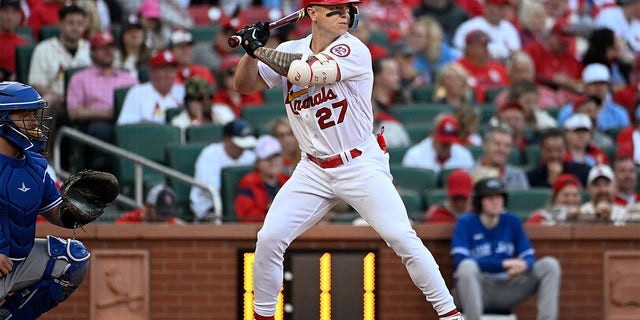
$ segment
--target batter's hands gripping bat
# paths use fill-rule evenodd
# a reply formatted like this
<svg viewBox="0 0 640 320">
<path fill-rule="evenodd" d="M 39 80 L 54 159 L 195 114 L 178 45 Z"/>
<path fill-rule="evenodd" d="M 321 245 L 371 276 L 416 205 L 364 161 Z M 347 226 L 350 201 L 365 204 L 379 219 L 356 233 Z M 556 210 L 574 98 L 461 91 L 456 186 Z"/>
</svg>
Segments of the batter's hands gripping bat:
<svg viewBox="0 0 640 320">
<path fill-rule="evenodd" d="M 277 20 L 269 23 L 269 29 L 272 30 L 277 29 L 286 25 L 297 22 L 301 20 L 305 17 L 305 12 L 304 8 L 299 10 Z M 232 48 L 237 48 L 241 41 L 241 37 L 237 35 L 232 35 L 228 40 L 228 45 Z"/>
</svg>

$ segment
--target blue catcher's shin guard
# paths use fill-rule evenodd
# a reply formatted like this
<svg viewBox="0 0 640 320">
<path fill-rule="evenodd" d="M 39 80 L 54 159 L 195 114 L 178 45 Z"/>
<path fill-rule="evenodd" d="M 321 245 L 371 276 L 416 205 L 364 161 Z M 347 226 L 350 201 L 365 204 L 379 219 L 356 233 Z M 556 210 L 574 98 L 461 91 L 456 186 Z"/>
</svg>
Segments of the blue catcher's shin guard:
<svg viewBox="0 0 640 320">
<path fill-rule="evenodd" d="M 6 298 L 2 308 L 5 313 L 4 318 L 0 314 L 0 319 L 13 319 L 17 320 L 28 319 L 35 319 L 45 312 L 53 308 L 70 296 L 83 281 L 88 271 L 88 261 L 90 254 L 81 242 L 76 240 L 65 240 L 52 236 L 48 236 L 48 250 L 51 257 L 47 264 L 45 271 L 41 280 L 26 288 L 11 295 Z M 66 260 L 69 264 L 64 273 L 57 278 L 52 278 L 52 273 L 55 263 L 59 259 Z"/>
</svg>

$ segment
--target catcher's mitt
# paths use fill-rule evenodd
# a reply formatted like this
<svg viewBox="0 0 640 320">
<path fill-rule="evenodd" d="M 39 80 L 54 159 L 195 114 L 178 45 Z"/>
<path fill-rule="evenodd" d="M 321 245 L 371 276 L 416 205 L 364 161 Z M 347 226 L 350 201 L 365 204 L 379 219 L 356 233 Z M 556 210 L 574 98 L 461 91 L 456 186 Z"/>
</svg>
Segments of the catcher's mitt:
<svg viewBox="0 0 640 320">
<path fill-rule="evenodd" d="M 68 228 L 73 228 L 85 225 L 93 221 L 102 215 L 106 206 L 110 203 L 115 200 L 119 192 L 119 185 L 115 176 L 109 173 L 85 169 L 68 177 L 61 187 L 62 203 L 60 213 L 60 218 L 64 226 Z"/>
</svg>

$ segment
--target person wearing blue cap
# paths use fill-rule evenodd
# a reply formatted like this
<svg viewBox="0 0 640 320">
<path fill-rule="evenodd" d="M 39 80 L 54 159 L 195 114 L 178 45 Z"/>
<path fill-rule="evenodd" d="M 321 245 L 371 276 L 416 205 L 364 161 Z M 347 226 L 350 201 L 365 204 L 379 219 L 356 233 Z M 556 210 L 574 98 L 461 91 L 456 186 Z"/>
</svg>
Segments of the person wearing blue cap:
<svg viewBox="0 0 640 320">
<path fill-rule="evenodd" d="M 254 147 L 256 143 L 256 136 L 254 128 L 247 122 L 241 119 L 236 119 L 226 124 L 223 128 L 223 141 L 210 144 L 202 150 L 195 163 L 195 171 L 194 175 L 195 179 L 219 191 L 221 184 L 221 170 L 226 167 L 251 165 L 255 162 L 256 156 L 253 150 L 247 150 Z M 214 212 L 213 200 L 208 192 L 198 187 L 191 187 L 190 196 L 191 210 L 196 221 L 207 221 L 213 216 Z"/>
</svg>

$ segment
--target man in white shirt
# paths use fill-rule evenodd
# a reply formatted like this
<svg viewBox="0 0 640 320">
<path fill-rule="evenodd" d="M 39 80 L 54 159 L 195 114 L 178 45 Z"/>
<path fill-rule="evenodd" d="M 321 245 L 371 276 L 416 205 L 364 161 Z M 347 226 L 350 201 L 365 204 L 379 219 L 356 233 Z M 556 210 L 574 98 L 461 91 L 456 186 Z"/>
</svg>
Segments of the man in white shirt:
<svg viewBox="0 0 640 320">
<path fill-rule="evenodd" d="M 177 61 L 171 52 L 165 50 L 157 53 L 149 62 L 150 72 L 150 81 L 133 87 L 128 91 L 117 121 L 117 125 L 148 122 L 164 124 L 166 121 L 165 114 L 167 109 L 176 108 L 182 105 L 185 92 L 184 86 L 177 83 L 175 80 Z"/>
<path fill-rule="evenodd" d="M 606 27 L 612 30 L 615 34 L 621 46 L 620 47 L 627 56 L 631 59 L 640 52 L 640 1 L 636 0 L 616 0 L 618 6 L 614 6 L 603 9 L 597 16 L 594 23 L 598 27 Z"/>
<path fill-rule="evenodd" d="M 223 126 L 223 141 L 219 143 L 213 143 L 203 149 L 197 159 L 195 165 L 195 179 L 219 191 L 221 186 L 221 170 L 226 167 L 252 165 L 255 161 L 256 156 L 253 150 L 246 150 L 254 147 L 256 142 L 255 132 L 248 122 L 241 119 L 237 119 Z M 208 192 L 197 187 L 192 187 L 190 194 L 190 204 L 192 212 L 195 216 L 196 221 L 203 221 L 213 215 L 213 201 Z"/>
<path fill-rule="evenodd" d="M 509 0 L 485 0 L 484 15 L 476 17 L 466 21 L 457 29 L 452 42 L 459 50 L 464 50 L 465 46 L 465 38 L 468 33 L 475 30 L 480 30 L 489 35 L 491 40 L 488 45 L 488 48 L 492 58 L 496 60 L 506 60 L 511 52 L 521 49 L 521 40 L 518 32 L 511 22 L 505 19 L 507 10 L 510 5 Z"/>
<path fill-rule="evenodd" d="M 451 169 L 456 168 L 468 170 L 472 168 L 474 164 L 474 160 L 470 151 L 458 143 L 459 139 L 458 137 L 459 127 L 457 120 L 452 115 L 446 114 L 439 114 L 434 121 L 434 133 L 409 149 L 403 158 L 402 165 L 406 167 L 413 167 L 433 170 L 437 173 L 444 169 Z"/>
<path fill-rule="evenodd" d="M 612 223 L 615 225 L 621 225 L 625 223 L 627 219 L 626 209 L 622 206 L 615 203 L 614 200 L 616 189 L 615 185 L 616 183 L 615 176 L 611 168 L 607 165 L 595 165 L 589 172 L 587 183 L 587 191 L 591 199 L 580 206 L 580 213 L 578 217 L 578 221 L 590 221 Z"/>
</svg>

